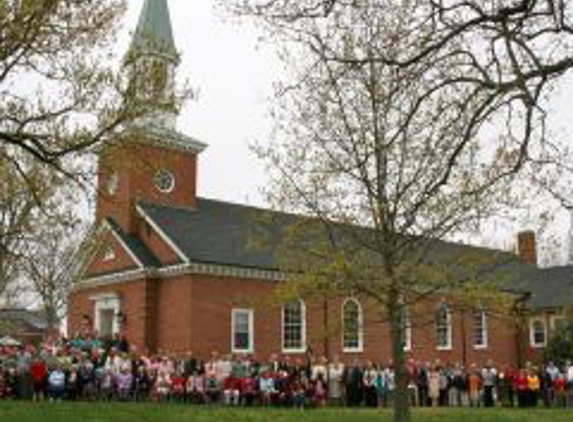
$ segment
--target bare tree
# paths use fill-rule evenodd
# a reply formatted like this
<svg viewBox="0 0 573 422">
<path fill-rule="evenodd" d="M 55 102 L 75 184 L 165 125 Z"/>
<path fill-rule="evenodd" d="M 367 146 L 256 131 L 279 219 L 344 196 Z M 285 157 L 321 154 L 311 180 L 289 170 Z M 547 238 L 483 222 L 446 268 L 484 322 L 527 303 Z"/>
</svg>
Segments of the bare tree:
<svg viewBox="0 0 573 422">
<path fill-rule="evenodd" d="M 25 162 L 30 160 L 20 160 L 21 167 L 26 169 L 26 180 L 24 180 L 11 164 L 0 152 L 0 297 L 9 292 L 13 295 L 18 293 L 19 289 L 14 290 L 14 284 L 22 274 L 20 264 L 27 252 L 28 243 L 33 235 L 38 229 L 38 222 L 42 216 L 53 214 L 49 206 L 56 187 L 57 180 L 52 173 L 48 172 L 36 165 L 26 165 Z"/>
<path fill-rule="evenodd" d="M 336 289 L 361 294 L 379 303 L 389 322 L 397 385 L 394 419 L 401 422 L 411 420 L 403 348 L 404 328 L 403 307 L 434 296 L 473 289 L 479 279 L 499 279 L 499 268 L 512 257 L 487 251 L 452 246 L 439 240 L 478 228 L 482 222 L 519 204 L 518 178 L 545 162 L 554 162 L 562 149 L 547 138 L 544 95 L 573 63 L 569 53 L 569 5 L 555 1 L 460 1 L 338 0 L 327 1 L 249 0 L 235 3 L 239 13 L 259 18 L 266 26 L 272 41 L 280 41 L 281 53 L 291 78 L 277 90 L 275 142 L 257 148 L 275 179 L 269 197 L 280 208 L 298 211 L 311 217 L 289 233 L 282 256 L 283 267 L 305 290 L 329 283 Z"/>
<path fill-rule="evenodd" d="M 25 180 L 26 172 L 20 161 L 24 154 L 45 165 L 53 167 L 66 174 L 76 176 L 65 157 L 76 157 L 83 152 L 92 152 L 95 147 L 119 129 L 123 123 L 132 121 L 143 113 L 146 106 L 134 100 L 124 73 L 117 66 L 111 53 L 119 21 L 124 9 L 124 2 L 120 0 L 1 0 L 0 5 L 0 144 L 3 161 L 8 159 Z"/>
<path fill-rule="evenodd" d="M 29 243 L 26 258 L 22 264 L 25 280 L 29 287 L 29 294 L 39 301 L 41 308 L 44 312 L 50 329 L 57 330 L 66 309 L 68 296 L 76 281 L 73 260 L 79 250 L 82 237 L 79 222 L 75 221 L 71 214 L 65 224 L 44 225 L 42 230 L 37 233 Z"/>
</svg>

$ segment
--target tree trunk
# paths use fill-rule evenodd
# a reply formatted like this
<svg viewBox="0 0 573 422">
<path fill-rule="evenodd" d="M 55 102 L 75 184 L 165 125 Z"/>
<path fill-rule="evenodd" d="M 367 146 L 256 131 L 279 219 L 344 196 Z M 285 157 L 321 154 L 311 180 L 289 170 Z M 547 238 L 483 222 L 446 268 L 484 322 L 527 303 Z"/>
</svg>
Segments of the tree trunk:
<svg viewBox="0 0 573 422">
<path fill-rule="evenodd" d="M 392 344 L 392 356 L 395 374 L 395 395 L 393 403 L 394 417 L 394 422 L 411 422 L 411 407 L 408 386 L 408 380 L 405 363 L 405 357 L 402 331 L 403 333 L 400 299 L 398 294 L 391 294 L 387 306 L 389 316 L 391 340 Z"/>
</svg>

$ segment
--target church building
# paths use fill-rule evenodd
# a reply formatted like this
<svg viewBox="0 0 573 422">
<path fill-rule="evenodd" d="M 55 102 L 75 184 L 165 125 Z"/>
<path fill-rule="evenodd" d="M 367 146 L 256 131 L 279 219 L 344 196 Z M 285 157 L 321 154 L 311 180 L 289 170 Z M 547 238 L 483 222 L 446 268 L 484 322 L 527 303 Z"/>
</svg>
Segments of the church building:
<svg viewBox="0 0 573 422">
<path fill-rule="evenodd" d="M 159 107 L 126 128 L 104 151 L 99 162 L 95 220 L 92 235 L 99 245 L 84 265 L 81 281 L 71 294 L 68 309 L 68 332 L 72 335 L 83 330 L 95 330 L 104 336 L 121 333 L 142 351 L 180 353 L 190 352 L 205 358 L 215 351 L 221 354 L 251 354 L 262 360 L 276 353 L 302 359 L 311 349 L 315 355 L 386 362 L 391 356 L 388 324 L 379 320 L 377 311 L 357 297 L 342 297 L 323 301 L 299 299 L 280 305 L 267 300 L 284 279 L 275 261 L 273 248 L 251 248 L 252 226 L 269 214 L 285 225 L 294 216 L 200 197 L 198 179 L 200 155 L 207 145 L 177 130 L 177 110 L 172 106 L 176 69 L 179 63 L 166 0 L 146 0 L 126 60 L 135 77 L 135 87 L 142 95 L 153 96 Z M 558 271 L 538 271 L 535 279 L 521 284 L 514 295 L 529 309 L 531 325 L 524 331 L 514 318 L 494 314 L 480 308 L 470 310 L 443 303 L 436 305 L 436 324 L 408 327 L 404 347 L 415 360 L 484 364 L 489 358 L 500 364 L 516 364 L 519 359 L 534 359 L 545 346 L 555 318 L 568 303 L 555 301 L 542 286 L 547 278 L 560 277 L 549 284 L 557 298 L 560 286 L 570 285 L 573 298 L 573 267 L 564 267 Z M 535 264 L 535 237 L 531 232 L 520 235 L 520 252 L 531 264 Z M 151 81 L 138 79 L 150 67 L 158 70 Z M 349 324 L 355 329 L 329 330 L 329 326 Z"/>
</svg>

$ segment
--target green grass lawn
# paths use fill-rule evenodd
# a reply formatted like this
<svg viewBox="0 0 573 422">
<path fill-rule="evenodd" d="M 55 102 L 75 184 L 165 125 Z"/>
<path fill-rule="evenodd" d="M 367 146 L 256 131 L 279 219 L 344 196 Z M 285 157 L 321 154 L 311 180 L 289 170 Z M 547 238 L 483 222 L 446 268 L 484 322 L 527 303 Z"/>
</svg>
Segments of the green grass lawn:
<svg viewBox="0 0 573 422">
<path fill-rule="evenodd" d="M 130 404 L 72 404 L 68 403 L 44 404 L 9 402 L 0 402 L 0 422 L 179 422 L 356 422 L 380 422 L 391 421 L 391 411 L 334 409 L 297 411 L 293 410 L 259 409 L 202 408 L 180 405 Z M 414 422 L 573 422 L 573 410 L 540 410 L 475 409 L 423 409 L 414 411 Z"/>
</svg>

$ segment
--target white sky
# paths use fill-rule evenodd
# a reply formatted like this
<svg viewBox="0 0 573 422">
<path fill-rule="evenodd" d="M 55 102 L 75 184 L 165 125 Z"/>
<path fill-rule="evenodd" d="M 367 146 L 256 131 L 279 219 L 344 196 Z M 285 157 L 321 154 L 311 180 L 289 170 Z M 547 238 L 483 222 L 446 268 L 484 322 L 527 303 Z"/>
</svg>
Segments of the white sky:
<svg viewBox="0 0 573 422">
<path fill-rule="evenodd" d="M 188 80 L 193 87 L 199 91 L 198 99 L 188 103 L 179 119 L 179 130 L 208 144 L 208 149 L 199 157 L 198 192 L 200 196 L 256 205 L 265 205 L 261 191 L 267 180 L 263 165 L 248 146 L 256 141 L 263 141 L 270 136 L 271 123 L 267 116 L 268 100 L 272 93 L 272 85 L 281 71 L 281 64 L 268 48 L 258 41 L 260 33 L 252 23 L 237 22 L 224 13 L 214 0 L 168 0 L 176 45 L 182 56 L 177 75 L 180 80 Z M 546 252 L 540 251 L 545 260 L 556 264 L 563 263 L 565 259 L 569 218 L 566 212 L 555 213 L 555 223 L 540 238 L 540 249 L 549 248 L 557 251 L 557 256 L 551 256 Z M 521 221 L 502 227 L 497 226 L 477 242 L 506 249 L 513 244 L 517 231 L 525 229 L 536 229 L 536 213 L 532 212 Z M 573 121 L 570 117 L 569 106 L 569 91 L 573 85 L 570 81 L 562 85 L 562 89 L 552 93 L 555 98 L 553 102 L 554 114 L 552 131 L 568 139 L 573 132 Z M 124 21 L 124 29 L 119 54 L 126 50 L 130 32 L 135 29 L 144 0 L 128 0 L 129 9 Z"/>
</svg>

